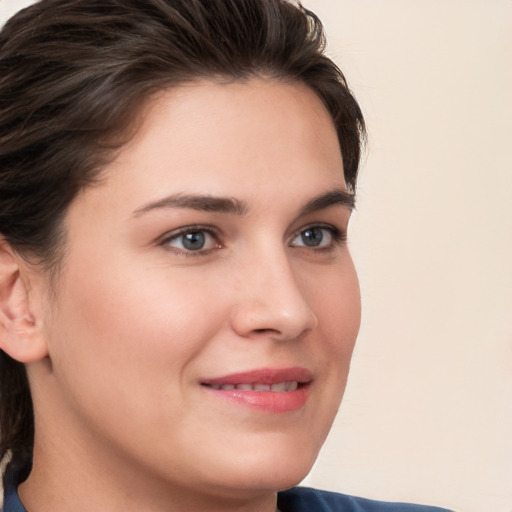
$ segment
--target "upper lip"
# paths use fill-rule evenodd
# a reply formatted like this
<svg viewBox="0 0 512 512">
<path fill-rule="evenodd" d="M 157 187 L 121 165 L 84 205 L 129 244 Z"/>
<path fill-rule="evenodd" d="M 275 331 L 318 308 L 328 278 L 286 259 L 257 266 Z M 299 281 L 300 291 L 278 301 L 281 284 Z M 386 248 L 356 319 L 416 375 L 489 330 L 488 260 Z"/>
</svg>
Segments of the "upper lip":
<svg viewBox="0 0 512 512">
<path fill-rule="evenodd" d="M 226 385 L 249 384 L 266 384 L 271 385 L 286 381 L 291 382 L 295 381 L 299 383 L 307 383 L 311 381 L 313 377 L 311 372 L 307 369 L 300 367 L 281 368 L 283 369 L 269 368 L 255 369 L 249 371 L 231 374 L 204 380 L 200 383 L 207 385 Z"/>
</svg>

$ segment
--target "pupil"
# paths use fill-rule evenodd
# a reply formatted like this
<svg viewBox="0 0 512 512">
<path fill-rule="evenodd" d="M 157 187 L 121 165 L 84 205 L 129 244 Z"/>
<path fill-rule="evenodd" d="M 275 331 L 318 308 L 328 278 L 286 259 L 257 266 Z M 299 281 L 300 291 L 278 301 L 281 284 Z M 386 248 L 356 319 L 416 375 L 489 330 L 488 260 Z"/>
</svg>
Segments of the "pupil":
<svg viewBox="0 0 512 512">
<path fill-rule="evenodd" d="M 323 239 L 323 231 L 319 228 L 311 228 L 304 231 L 301 235 L 302 240 L 304 245 L 312 247 L 313 246 L 319 246 Z"/>
<path fill-rule="evenodd" d="M 204 233 L 198 232 L 192 232 L 184 235 L 183 238 L 183 244 L 184 248 L 191 250 L 197 250 L 202 248 L 205 244 L 205 237 Z"/>
</svg>

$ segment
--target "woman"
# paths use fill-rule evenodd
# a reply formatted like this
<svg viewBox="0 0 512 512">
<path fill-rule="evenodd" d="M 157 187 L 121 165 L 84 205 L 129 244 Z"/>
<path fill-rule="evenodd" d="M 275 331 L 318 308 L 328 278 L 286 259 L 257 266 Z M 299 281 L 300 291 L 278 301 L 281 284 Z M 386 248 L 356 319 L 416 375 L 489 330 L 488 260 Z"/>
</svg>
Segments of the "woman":
<svg viewBox="0 0 512 512">
<path fill-rule="evenodd" d="M 74 510 L 222 511 L 435 510 L 417 506 L 382 503 L 294 487 L 309 471 L 326 436 L 341 401 L 361 315 L 357 277 L 347 248 L 346 235 L 354 194 L 364 121 L 340 71 L 323 53 L 323 28 L 313 14 L 286 0 L 44 0 L 13 17 L 2 30 L 0 44 L 0 234 L 1 455 L 5 469 L 5 512 Z"/>
</svg>

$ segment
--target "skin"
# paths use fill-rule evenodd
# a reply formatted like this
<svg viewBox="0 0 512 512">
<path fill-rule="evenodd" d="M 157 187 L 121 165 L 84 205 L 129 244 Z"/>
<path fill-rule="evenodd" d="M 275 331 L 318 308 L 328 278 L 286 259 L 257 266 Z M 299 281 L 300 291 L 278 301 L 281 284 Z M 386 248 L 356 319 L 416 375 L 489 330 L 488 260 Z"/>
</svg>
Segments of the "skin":
<svg viewBox="0 0 512 512">
<path fill-rule="evenodd" d="M 35 404 L 36 436 L 33 472 L 18 491 L 27 509 L 36 512 L 74 510 L 210 511 L 225 510 L 274 512 L 277 491 L 298 483 L 310 470 L 341 402 L 360 319 L 360 298 L 356 275 L 344 236 L 350 216 L 350 207 L 340 202 L 304 213 L 305 204 L 331 190 L 345 191 L 342 160 L 333 123 L 322 103 L 307 86 L 259 79 L 227 84 L 200 82 L 159 93 L 146 108 L 140 130 L 105 170 L 101 183 L 85 189 L 73 202 L 64 221 L 69 240 L 55 296 L 48 294 L 44 275 L 21 263 L 20 286 L 26 291 L 26 307 L 38 336 L 32 335 L 33 354 L 25 356 Z M 308 399 L 300 409 L 278 414 L 221 399 L 200 385 L 206 379 L 254 369 L 304 367 L 312 373 Z M 195 195 L 231 198 L 246 211 L 209 211 L 167 204 L 162 198 Z M 187 250 L 177 231 L 184 227 L 197 233 L 203 227 L 206 244 L 200 251 Z M 302 234 L 314 224 L 323 237 L 320 247 L 306 246 Z"/>
</svg>

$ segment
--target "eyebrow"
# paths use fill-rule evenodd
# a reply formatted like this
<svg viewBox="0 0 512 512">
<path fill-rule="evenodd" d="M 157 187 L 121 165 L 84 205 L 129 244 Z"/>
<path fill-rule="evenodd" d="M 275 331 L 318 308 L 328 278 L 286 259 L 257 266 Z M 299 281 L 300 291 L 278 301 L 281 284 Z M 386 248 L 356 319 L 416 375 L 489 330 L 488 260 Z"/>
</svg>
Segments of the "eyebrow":
<svg viewBox="0 0 512 512">
<path fill-rule="evenodd" d="M 355 207 L 355 194 L 344 189 L 333 189 L 310 200 L 306 205 L 301 208 L 299 216 L 306 215 L 333 206 L 343 206 L 352 211 Z"/>
<path fill-rule="evenodd" d="M 134 211 L 133 214 L 137 217 L 154 210 L 172 208 L 182 208 L 210 212 L 223 213 L 241 216 L 248 214 L 249 208 L 246 202 L 232 197 L 221 197 L 206 195 L 175 194 L 150 203 Z M 343 189 L 334 189 L 318 196 L 312 199 L 300 209 L 299 216 L 305 215 L 333 206 L 339 205 L 344 206 L 351 210 L 355 207 L 355 197 L 353 193 Z"/>
<path fill-rule="evenodd" d="M 245 202 L 235 198 L 227 197 L 221 197 L 198 194 L 200 195 L 175 194 L 148 204 L 134 211 L 134 216 L 139 216 L 155 209 L 170 208 L 184 208 L 202 211 L 224 213 L 236 215 L 245 215 L 249 209 Z"/>
</svg>

